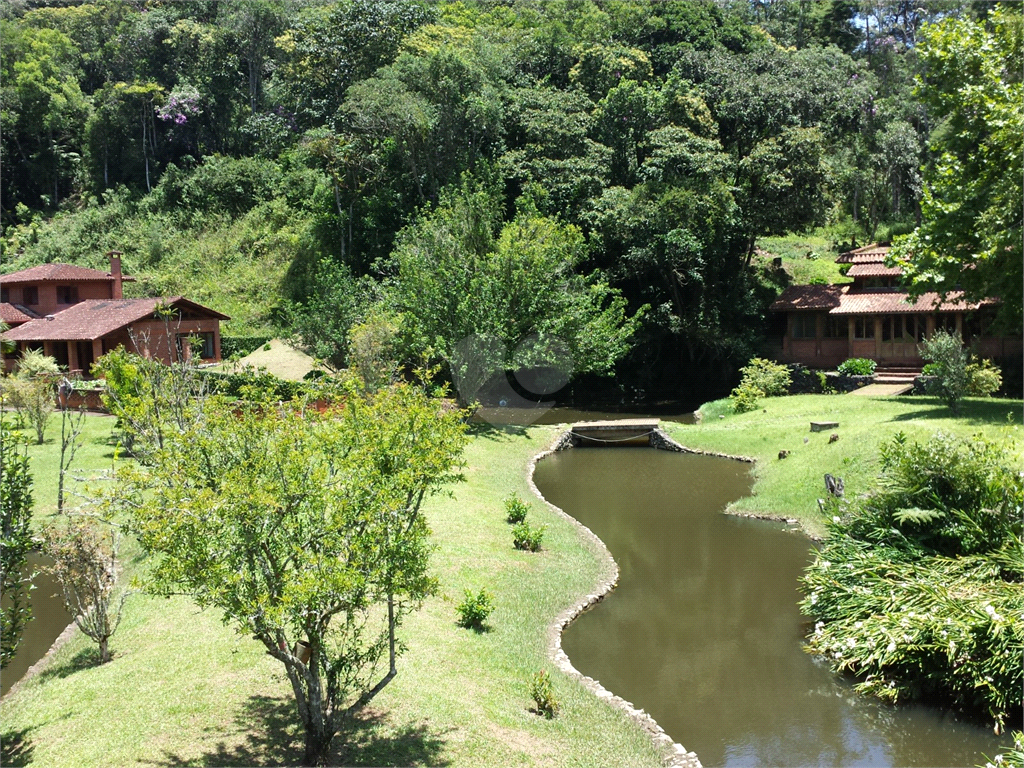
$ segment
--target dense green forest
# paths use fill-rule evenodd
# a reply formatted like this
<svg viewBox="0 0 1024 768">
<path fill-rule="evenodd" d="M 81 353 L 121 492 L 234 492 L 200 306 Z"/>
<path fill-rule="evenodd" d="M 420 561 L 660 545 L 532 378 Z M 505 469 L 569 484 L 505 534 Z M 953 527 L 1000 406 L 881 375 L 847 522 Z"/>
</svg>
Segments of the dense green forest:
<svg viewBox="0 0 1024 768">
<path fill-rule="evenodd" d="M 990 220 L 998 235 L 990 244 L 997 275 L 1009 253 L 1011 295 L 1019 318 L 1020 266 L 1020 181 L 1000 182 L 1020 165 L 1020 9 L 958 0 L 762 0 L 633 2 L 622 0 L 408 2 L 404 0 L 242 0 L 42 2 L 9 1 L 0 8 L 2 272 L 56 260 L 100 267 L 106 250 L 119 249 L 139 295 L 182 294 L 232 315 L 227 334 L 294 333 L 320 356 L 345 365 L 349 330 L 355 322 L 394 329 L 402 356 L 450 360 L 461 335 L 488 332 L 512 347 L 527 333 L 558 336 L 570 345 L 576 373 L 616 374 L 622 386 L 649 387 L 695 379 L 724 383 L 765 342 L 768 306 L 788 279 L 757 247 L 763 238 L 812 231 L 834 248 L 914 232 L 926 242 L 946 195 L 964 195 L 955 180 L 956 158 L 983 144 L 993 149 L 970 174 L 993 176 L 963 210 L 1011 213 Z M 1001 128 L 955 100 L 961 78 L 992 86 L 988 103 L 1003 109 Z M 958 73 L 957 40 L 976 56 Z M 975 221 L 966 213 L 958 219 L 963 235 Z"/>
</svg>

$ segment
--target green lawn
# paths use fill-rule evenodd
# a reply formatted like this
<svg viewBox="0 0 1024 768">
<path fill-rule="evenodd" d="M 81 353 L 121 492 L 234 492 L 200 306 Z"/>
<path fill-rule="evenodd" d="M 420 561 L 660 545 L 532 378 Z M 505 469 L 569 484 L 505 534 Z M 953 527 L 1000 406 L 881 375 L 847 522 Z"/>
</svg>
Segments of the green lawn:
<svg viewBox="0 0 1024 768">
<path fill-rule="evenodd" d="M 547 658 L 546 630 L 556 615 L 592 589 L 601 563 L 574 526 L 532 499 L 526 485 L 525 463 L 553 439 L 555 428 L 537 427 L 515 433 L 481 429 L 467 448 L 466 482 L 456 488 L 454 498 L 434 498 L 428 512 L 437 546 L 432 566 L 441 591 L 407 622 L 401 635 L 409 650 L 400 658 L 400 673 L 351 731 L 336 739 L 338 765 L 659 765 L 660 758 L 649 738 L 622 713 L 605 704 L 553 668 Z M 59 651 L 45 670 L 0 702 L 0 736 L 4 765 L 224 765 L 295 764 L 301 757 L 301 732 L 282 667 L 260 651 L 262 646 L 224 626 L 215 611 L 200 611 L 186 598 L 159 599 L 139 594 L 129 600 L 125 621 L 111 642 L 115 660 L 102 667 L 92 666 L 90 643 L 80 634 Z M 532 502 L 531 521 L 549 525 L 542 553 L 514 551 L 501 499 L 513 490 Z M 454 607 L 465 588 L 487 587 L 497 598 L 488 633 L 457 628 Z M 550 721 L 531 713 L 528 679 L 541 668 L 550 670 L 563 712 Z M 82 465 L 107 466 L 111 449 L 102 440 L 113 421 L 90 416 L 90 453 L 83 453 Z M 46 456 L 51 445 L 32 451 L 41 512 L 52 495 L 42 487 L 55 482 L 56 462 Z M 136 559 L 128 568 L 128 576 L 140 573 L 144 565 Z"/>
<path fill-rule="evenodd" d="M 113 417 L 94 414 L 87 414 L 83 424 L 81 443 L 73 463 L 66 477 L 66 504 L 74 507 L 82 501 L 74 494 L 80 483 L 92 480 L 104 470 L 110 470 L 115 454 L 115 445 L 112 439 L 112 432 L 115 421 Z M 36 445 L 33 438 L 28 447 L 31 471 L 33 476 L 34 522 L 37 526 L 56 511 L 57 487 L 61 438 L 61 412 L 54 412 L 49 418 L 45 432 L 45 439 L 43 445 Z M 25 434 L 34 438 L 34 429 L 24 429 Z"/>
<path fill-rule="evenodd" d="M 880 398 L 845 395 L 802 395 L 765 399 L 757 410 L 744 414 L 733 414 L 728 400 L 715 401 L 701 408 L 702 420 L 698 425 L 665 424 L 673 438 L 688 447 L 756 458 L 754 494 L 731 504 L 730 512 L 798 519 L 808 533 L 817 537 L 825 532 L 815 499 L 825 495 L 824 473 L 843 478 L 847 494 L 864 494 L 878 471 L 878 446 L 900 431 L 912 439 L 925 440 L 940 430 L 967 436 L 981 432 L 991 436 L 1006 433 L 1021 436 L 1022 408 L 1021 400 L 969 399 L 963 404 L 962 415 L 957 418 L 934 398 L 905 396 Z M 810 433 L 810 421 L 837 421 L 840 427 L 823 432 Z M 781 450 L 791 451 L 786 459 L 777 458 Z M 832 432 L 839 435 L 838 441 L 829 443 Z"/>
<path fill-rule="evenodd" d="M 758 247 L 772 256 L 782 258 L 782 265 L 793 285 L 814 284 L 833 284 L 852 282 L 840 270 L 840 266 L 834 262 L 839 255 L 829 238 L 814 234 L 792 235 L 759 238 L 757 242 Z"/>
<path fill-rule="evenodd" d="M 661 759 L 649 739 L 636 725 L 556 670 L 547 659 L 546 630 L 556 615 L 594 587 L 601 563 L 576 528 L 531 498 L 526 486 L 525 463 L 554 439 L 556 427 L 533 427 L 513 432 L 480 428 L 467 448 L 466 482 L 454 489 L 454 497 L 432 499 L 428 510 L 436 546 L 432 566 L 442 588 L 406 625 L 401 636 L 409 649 L 401 659 L 399 675 L 351 730 L 337 739 L 336 762 L 348 765 L 657 765 Z M 200 611 L 186 598 L 159 599 L 139 594 L 130 599 L 125 620 L 112 643 L 114 662 L 92 667 L 90 643 L 79 634 L 54 656 L 47 669 L 0 702 L 0 738 L 3 765 L 224 765 L 295 764 L 301 756 L 301 732 L 281 666 L 262 653 L 256 641 L 236 635 L 214 611 Z M 804 395 L 764 400 L 762 410 L 734 416 L 724 400 L 704 406 L 702 425 L 665 425 L 674 438 L 689 447 L 756 457 L 754 495 L 734 503 L 733 512 L 797 518 L 811 535 L 823 532 L 815 500 L 824 494 L 823 473 L 844 477 L 848 495 L 864 492 L 877 471 L 877 445 L 899 431 L 921 440 L 941 429 L 962 434 L 1021 433 L 1022 401 L 970 399 L 959 419 L 931 398 Z M 501 500 L 513 490 L 532 502 L 531 521 L 548 525 L 544 551 L 535 555 L 513 550 Z M 457 628 L 454 608 L 465 588 L 493 591 L 497 603 L 486 633 Z M 563 712 L 552 722 L 531 713 L 528 678 L 541 668 L 551 671 Z M 31 449 L 40 516 L 51 509 L 55 495 L 55 442 Z M 110 418 L 90 417 L 80 473 L 110 465 Z M 829 432 L 809 433 L 810 420 L 838 420 L 839 441 L 829 444 Z M 145 564 L 135 555 L 125 578 L 140 574 Z M 776 458 L 782 448 L 792 452 L 786 460 Z"/>
</svg>

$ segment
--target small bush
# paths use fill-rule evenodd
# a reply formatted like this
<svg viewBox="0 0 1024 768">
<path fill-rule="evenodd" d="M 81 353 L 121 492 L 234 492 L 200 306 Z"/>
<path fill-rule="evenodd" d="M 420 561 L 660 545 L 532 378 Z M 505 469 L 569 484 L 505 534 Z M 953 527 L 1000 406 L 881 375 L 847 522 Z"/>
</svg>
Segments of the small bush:
<svg viewBox="0 0 1024 768">
<path fill-rule="evenodd" d="M 746 384 L 742 384 L 733 390 L 731 396 L 734 413 L 744 413 L 756 410 L 763 395 L 762 391 L 755 387 Z"/>
<path fill-rule="evenodd" d="M 732 393 L 733 410 L 737 413 L 743 413 L 756 409 L 761 398 L 766 397 L 781 396 L 787 394 L 792 381 L 792 376 L 789 367 L 760 358 L 753 358 L 740 370 L 743 375 L 740 384 Z"/>
<path fill-rule="evenodd" d="M 960 401 L 968 394 L 969 383 L 967 371 L 969 356 L 963 345 L 959 332 L 951 334 L 944 331 L 938 331 L 920 344 L 921 357 L 935 364 L 935 379 L 928 384 L 928 392 L 942 399 L 954 413 L 958 413 Z"/>
<path fill-rule="evenodd" d="M 987 397 L 999 390 L 1002 385 L 1001 369 L 994 365 L 988 359 L 967 365 L 966 372 L 968 381 L 967 392 L 969 396 L 980 397 Z"/>
<path fill-rule="evenodd" d="M 546 526 L 532 527 L 524 521 L 515 525 L 512 530 L 513 536 L 513 542 L 516 549 L 533 552 L 537 552 L 541 549 L 541 545 Z"/>
<path fill-rule="evenodd" d="M 474 595 L 468 588 L 464 592 L 464 600 L 456 608 L 459 617 L 458 624 L 464 628 L 475 629 L 482 629 L 486 620 L 493 610 L 493 597 L 486 589 L 482 589 Z"/>
<path fill-rule="evenodd" d="M 270 343 L 271 337 L 267 336 L 221 336 L 221 355 L 224 360 L 236 355 L 243 357 L 262 347 Z"/>
<path fill-rule="evenodd" d="M 560 705 L 552 690 L 550 675 L 543 669 L 531 679 L 531 694 L 536 706 L 537 712 L 549 719 L 554 718 L 558 713 Z"/>
<path fill-rule="evenodd" d="M 788 367 L 762 358 L 752 358 L 746 366 L 740 369 L 743 375 L 741 386 L 746 385 L 754 387 L 760 391 L 764 397 L 782 396 L 787 394 L 792 381 L 791 373 Z"/>
<path fill-rule="evenodd" d="M 874 374 L 876 369 L 876 361 L 864 358 L 849 358 L 837 367 L 838 373 L 853 376 L 870 376 Z"/>
<path fill-rule="evenodd" d="M 822 371 L 818 371 L 817 375 L 819 387 L 822 394 L 836 394 L 837 390 L 829 383 L 827 375 Z"/>
<path fill-rule="evenodd" d="M 922 367 L 921 376 L 937 376 L 941 370 L 939 365 L 933 362 L 931 363 L 927 363 Z"/>
<path fill-rule="evenodd" d="M 507 521 L 511 524 L 519 524 L 524 522 L 530 507 L 514 493 L 508 497 L 504 501 L 507 514 Z"/>
</svg>

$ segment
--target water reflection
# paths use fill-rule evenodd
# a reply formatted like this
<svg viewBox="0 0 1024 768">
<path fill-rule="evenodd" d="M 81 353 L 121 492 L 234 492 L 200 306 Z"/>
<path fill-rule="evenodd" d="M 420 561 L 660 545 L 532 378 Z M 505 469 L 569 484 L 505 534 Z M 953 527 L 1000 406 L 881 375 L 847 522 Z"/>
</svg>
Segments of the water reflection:
<svg viewBox="0 0 1024 768">
<path fill-rule="evenodd" d="M 592 529 L 607 545 L 621 568 L 620 586 L 598 609 L 588 612 L 566 631 L 562 644 L 576 667 L 654 716 L 670 735 L 698 754 L 704 765 L 755 766 L 972 766 L 998 751 L 1000 740 L 985 729 L 958 722 L 950 715 L 924 707 L 890 707 L 857 695 L 849 685 L 801 650 L 806 621 L 797 608 L 797 579 L 812 554 L 808 540 L 782 526 L 720 514 L 727 503 L 749 492 L 749 465 L 723 459 L 673 454 L 640 447 L 569 450 L 540 462 L 535 480 L 546 497 Z"/>
</svg>

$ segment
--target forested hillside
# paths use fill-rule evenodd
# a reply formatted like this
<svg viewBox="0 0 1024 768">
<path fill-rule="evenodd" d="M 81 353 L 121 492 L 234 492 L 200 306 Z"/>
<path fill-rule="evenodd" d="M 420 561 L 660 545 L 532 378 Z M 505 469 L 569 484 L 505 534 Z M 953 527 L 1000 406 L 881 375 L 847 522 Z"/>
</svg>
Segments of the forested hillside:
<svg viewBox="0 0 1024 768">
<path fill-rule="evenodd" d="M 914 85 L 924 30 L 946 18 L 988 22 L 994 7 L 982 2 L 752 0 L 727 2 L 594 0 L 418 3 L 401 0 L 294 2 L 290 0 L 35 2 L 12 0 L 0 8 L 2 44 L 2 271 L 58 260 L 100 267 L 106 250 L 120 249 L 140 295 L 183 294 L 233 316 L 226 333 L 299 333 L 316 352 L 342 366 L 351 324 L 373 322 L 395 328 L 406 360 L 425 352 L 449 360 L 457 333 L 493 333 L 511 345 L 525 333 L 547 333 L 567 337 L 580 372 L 609 373 L 637 386 L 728 376 L 765 341 L 767 307 L 788 278 L 760 255 L 759 238 L 813 231 L 833 248 L 911 231 L 921 222 L 922 172 L 935 165 L 941 98 L 926 102 Z M 466 322 L 450 329 L 453 313 Z"/>
</svg>

